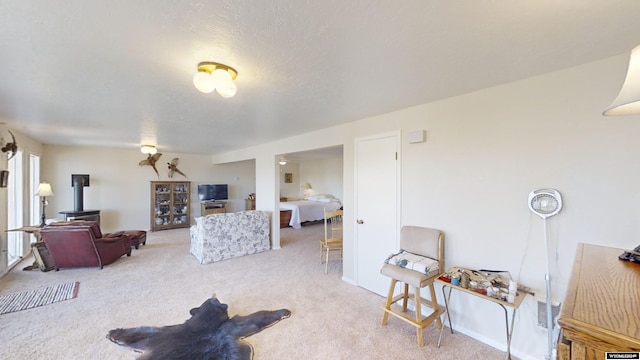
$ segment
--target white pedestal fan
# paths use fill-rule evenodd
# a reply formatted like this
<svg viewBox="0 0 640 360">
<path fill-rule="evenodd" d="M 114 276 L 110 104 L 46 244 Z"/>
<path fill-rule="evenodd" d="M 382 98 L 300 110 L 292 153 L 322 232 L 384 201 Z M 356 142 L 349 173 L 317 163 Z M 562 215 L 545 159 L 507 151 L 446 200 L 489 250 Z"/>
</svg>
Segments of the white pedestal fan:
<svg viewBox="0 0 640 360">
<path fill-rule="evenodd" d="M 547 359 L 551 359 L 553 350 L 553 329 L 551 287 L 549 248 L 547 224 L 547 219 L 559 213 L 562 208 L 562 199 L 560 193 L 553 189 L 538 189 L 533 191 L 529 194 L 528 203 L 530 209 L 534 214 L 538 215 L 543 219 L 545 238 L 546 262 L 546 273 L 545 277 L 546 285 L 546 315 L 548 334 L 548 350 Z"/>
</svg>

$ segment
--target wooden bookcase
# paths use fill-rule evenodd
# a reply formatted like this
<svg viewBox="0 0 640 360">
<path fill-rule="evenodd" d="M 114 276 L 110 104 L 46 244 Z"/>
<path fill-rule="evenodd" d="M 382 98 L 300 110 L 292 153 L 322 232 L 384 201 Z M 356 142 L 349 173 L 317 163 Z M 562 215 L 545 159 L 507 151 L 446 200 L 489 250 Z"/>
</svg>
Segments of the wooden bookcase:
<svg viewBox="0 0 640 360">
<path fill-rule="evenodd" d="M 151 226 L 151 231 L 188 227 L 190 226 L 190 182 L 180 181 L 151 181 L 151 213 L 150 220 Z"/>
</svg>

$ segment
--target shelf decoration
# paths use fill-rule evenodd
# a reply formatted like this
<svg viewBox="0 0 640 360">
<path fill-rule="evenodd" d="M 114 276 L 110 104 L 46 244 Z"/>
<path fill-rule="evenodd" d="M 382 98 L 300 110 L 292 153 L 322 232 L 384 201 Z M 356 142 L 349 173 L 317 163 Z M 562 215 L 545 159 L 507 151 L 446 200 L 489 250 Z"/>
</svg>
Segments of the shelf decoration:
<svg viewBox="0 0 640 360">
<path fill-rule="evenodd" d="M 156 173 L 159 179 L 159 174 L 157 169 L 156 167 L 156 163 L 162 155 L 162 153 L 156 153 L 154 154 L 148 154 L 147 159 L 140 161 L 139 164 L 140 166 L 144 166 L 146 165 L 151 166 Z"/>
<path fill-rule="evenodd" d="M 186 178 L 187 176 L 177 168 L 177 163 L 178 165 L 179 158 L 175 158 L 169 163 L 167 163 L 169 171 L 168 176 L 170 178 L 172 178 L 175 172 L 179 173 L 180 174 L 184 177 Z"/>
<path fill-rule="evenodd" d="M 18 148 L 15 138 L 14 134 L 9 130 L 7 130 L 10 135 L 12 140 L 8 142 L 2 146 L 1 151 L 4 153 L 8 152 L 10 153 L 8 159 L 9 160 L 14 157 L 17 152 Z M 2 142 L 4 142 L 4 139 L 2 139 Z"/>
</svg>

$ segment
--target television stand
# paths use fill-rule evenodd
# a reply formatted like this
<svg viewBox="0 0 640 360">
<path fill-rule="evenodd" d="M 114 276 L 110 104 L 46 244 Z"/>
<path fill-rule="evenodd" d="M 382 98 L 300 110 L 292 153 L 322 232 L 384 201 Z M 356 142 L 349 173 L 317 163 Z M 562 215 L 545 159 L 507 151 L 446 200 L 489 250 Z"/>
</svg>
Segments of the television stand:
<svg viewBox="0 0 640 360">
<path fill-rule="evenodd" d="M 205 216 L 211 214 L 222 213 L 226 213 L 225 202 L 221 201 L 204 201 L 202 202 L 201 203 L 201 216 Z"/>
</svg>

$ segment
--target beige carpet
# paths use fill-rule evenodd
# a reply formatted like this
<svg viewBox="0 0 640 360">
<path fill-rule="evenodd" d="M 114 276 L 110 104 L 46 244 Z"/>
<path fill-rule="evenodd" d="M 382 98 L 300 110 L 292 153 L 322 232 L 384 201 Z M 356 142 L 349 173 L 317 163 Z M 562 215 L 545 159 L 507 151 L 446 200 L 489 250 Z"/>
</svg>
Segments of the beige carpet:
<svg viewBox="0 0 640 360">
<path fill-rule="evenodd" d="M 182 323 L 189 317 L 189 309 L 198 306 L 214 293 L 229 306 L 230 315 L 251 313 L 259 310 L 289 308 L 293 315 L 246 340 L 254 346 L 256 359 L 504 359 L 505 353 L 461 334 L 445 332 L 441 347 L 437 348 L 438 331 L 434 324 L 425 330 L 425 348 L 417 347 L 414 328 L 398 319 L 392 317 L 387 326 L 380 326 L 382 297 L 342 281 L 339 262 L 331 263 L 328 276 L 324 274 L 324 265 L 320 265 L 318 240 L 322 234 L 322 225 L 309 225 L 300 230 L 282 229 L 282 249 L 200 266 L 189 252 L 188 229 L 169 230 L 148 233 L 146 245 L 101 270 L 97 268 L 68 269 L 55 272 L 21 271 L 34 260 L 30 256 L 0 280 L 0 295 L 60 283 L 78 281 L 82 283 L 77 299 L 3 315 L 0 319 L 0 359 L 135 359 L 138 355 L 130 349 L 116 345 L 104 337 L 111 328 L 144 326 L 161 326 Z"/>
</svg>

